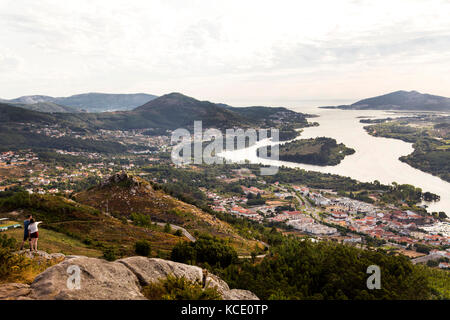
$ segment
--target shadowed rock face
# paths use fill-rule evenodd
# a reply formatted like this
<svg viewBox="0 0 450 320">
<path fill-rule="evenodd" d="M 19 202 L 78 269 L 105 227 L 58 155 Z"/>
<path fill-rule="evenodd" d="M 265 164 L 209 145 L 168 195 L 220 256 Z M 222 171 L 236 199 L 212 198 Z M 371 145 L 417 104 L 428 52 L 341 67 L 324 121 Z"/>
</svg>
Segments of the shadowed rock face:
<svg viewBox="0 0 450 320">
<path fill-rule="evenodd" d="M 202 269 L 198 267 L 161 259 L 140 257 L 132 257 L 110 262 L 100 259 L 77 256 L 70 256 L 60 263 L 51 267 L 36 277 L 31 286 L 20 284 L 9 284 L 0 286 L 0 299 L 64 300 L 142 300 L 146 299 L 141 293 L 142 287 L 170 275 L 179 277 L 183 276 L 190 281 L 198 281 L 208 287 L 215 287 L 225 300 L 259 300 L 254 294 L 245 290 L 230 289 L 226 283 L 215 275 L 204 273 Z M 69 289 L 68 280 L 71 276 L 68 272 L 70 266 L 77 266 L 80 270 L 80 289 Z"/>
</svg>

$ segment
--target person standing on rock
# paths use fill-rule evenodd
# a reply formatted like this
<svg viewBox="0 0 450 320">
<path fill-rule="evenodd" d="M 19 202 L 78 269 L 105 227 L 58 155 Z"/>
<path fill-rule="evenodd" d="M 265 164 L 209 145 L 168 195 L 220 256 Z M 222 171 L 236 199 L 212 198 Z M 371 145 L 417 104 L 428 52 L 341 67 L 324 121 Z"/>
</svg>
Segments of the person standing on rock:
<svg viewBox="0 0 450 320">
<path fill-rule="evenodd" d="M 29 236 L 29 232 L 28 228 L 31 218 L 32 220 L 32 215 L 28 215 L 26 219 L 25 221 L 24 219 L 24 235 L 23 240 L 21 245 L 20 250 L 23 250 L 25 242 L 28 240 L 30 245 L 30 250 L 31 248 L 31 239 Z"/>
<path fill-rule="evenodd" d="M 37 222 L 32 218 L 30 221 L 28 228 L 29 234 L 31 241 L 31 246 L 30 251 L 33 251 L 33 247 L 35 252 L 36 250 L 37 252 L 37 246 L 39 234 L 38 236 L 38 225 L 43 222 Z"/>
</svg>

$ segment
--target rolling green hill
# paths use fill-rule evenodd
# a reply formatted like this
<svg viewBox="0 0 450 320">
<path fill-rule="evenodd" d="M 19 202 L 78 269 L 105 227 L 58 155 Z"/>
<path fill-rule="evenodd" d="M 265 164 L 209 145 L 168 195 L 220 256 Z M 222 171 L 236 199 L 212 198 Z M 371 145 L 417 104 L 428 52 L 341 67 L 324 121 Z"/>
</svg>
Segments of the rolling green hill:
<svg viewBox="0 0 450 320">
<path fill-rule="evenodd" d="M 59 196 L 30 194 L 26 193 L 17 193 L 10 197 L 0 199 L 0 211 L 4 216 L 13 211 L 17 211 L 21 212 L 21 221 L 29 212 L 37 221 L 44 221 L 40 228 L 50 230 L 66 237 L 67 241 L 80 241 L 85 244 L 87 248 L 103 251 L 110 249 L 114 249 L 119 255 L 134 255 L 134 242 L 144 239 L 151 242 L 154 249 L 169 251 L 181 238 L 164 232 L 159 228 L 145 228 L 126 223 L 114 218 L 105 215 L 100 211 L 96 209 Z"/>
<path fill-rule="evenodd" d="M 2 217 L 14 214 L 14 219 L 21 222 L 28 213 L 32 214 L 35 219 L 44 222 L 42 228 L 53 231 L 52 236 L 58 239 L 56 247 L 63 247 L 63 242 L 76 242 L 80 250 L 90 249 L 104 251 L 110 248 L 114 249 L 123 256 L 132 255 L 134 251 L 134 244 L 139 240 L 149 240 L 153 249 L 168 252 L 179 240 L 189 240 L 181 235 L 174 235 L 175 230 L 166 231 L 153 222 L 168 223 L 185 228 L 192 235 L 207 235 L 226 240 L 240 253 L 248 255 L 255 247 L 258 242 L 241 237 L 233 226 L 202 210 L 195 206 L 176 199 L 142 179 L 124 174 L 115 174 L 102 184 L 85 191 L 76 194 L 73 200 L 61 196 L 32 194 L 21 192 L 0 196 L 0 213 Z M 80 246 L 80 242 L 87 246 Z"/>
<path fill-rule="evenodd" d="M 144 220 L 149 217 L 153 222 L 168 223 L 183 227 L 192 234 L 206 234 L 230 241 L 240 253 L 249 253 L 256 243 L 240 236 L 234 228 L 229 224 L 202 210 L 195 206 L 179 200 L 169 195 L 162 190 L 154 187 L 148 182 L 140 178 L 132 176 L 123 173 L 114 175 L 102 184 L 93 188 L 79 193 L 74 196 L 77 202 L 108 213 L 117 218 L 135 219 Z"/>
<path fill-rule="evenodd" d="M 54 124 L 58 123 L 71 128 L 94 130 L 99 129 L 122 130 L 149 128 L 168 129 L 191 128 L 196 120 L 203 120 L 203 128 L 214 127 L 223 129 L 237 126 L 241 128 L 279 126 L 283 121 L 283 125 L 291 124 L 299 127 L 307 125 L 306 115 L 283 108 L 258 107 L 234 108 L 196 99 L 177 93 L 171 93 L 155 99 L 131 111 L 123 111 L 96 113 L 61 113 L 47 114 L 29 110 L 22 113 L 22 109 L 5 104 L 0 104 L 0 123 L 23 122 Z"/>
<path fill-rule="evenodd" d="M 195 120 L 203 120 L 203 127 L 216 127 L 221 128 L 237 126 L 242 126 L 246 127 L 252 124 L 253 121 L 235 112 L 231 111 L 216 104 L 206 101 L 200 101 L 190 97 L 177 93 L 171 93 L 155 99 L 132 111 L 132 114 L 147 120 L 152 127 L 170 128 L 187 127 L 193 126 Z"/>
<path fill-rule="evenodd" d="M 26 109 L 9 104 L 4 103 L 0 103 L 0 123 L 23 122 L 41 123 L 50 124 L 58 121 L 54 116 L 49 114 L 37 112 L 32 110 L 26 110 Z"/>
<path fill-rule="evenodd" d="M 322 166 L 335 165 L 339 164 L 346 156 L 355 153 L 355 150 L 347 147 L 342 143 L 338 144 L 335 139 L 320 137 L 316 138 L 295 140 L 279 146 L 279 160 L 299 163 L 303 163 Z M 258 150 L 258 156 L 261 149 L 260 147 Z"/>
<path fill-rule="evenodd" d="M 75 113 L 80 112 L 78 109 L 71 107 L 61 105 L 51 102 L 36 102 L 38 103 L 26 104 L 13 104 L 14 106 L 30 110 L 47 113 Z"/>
</svg>

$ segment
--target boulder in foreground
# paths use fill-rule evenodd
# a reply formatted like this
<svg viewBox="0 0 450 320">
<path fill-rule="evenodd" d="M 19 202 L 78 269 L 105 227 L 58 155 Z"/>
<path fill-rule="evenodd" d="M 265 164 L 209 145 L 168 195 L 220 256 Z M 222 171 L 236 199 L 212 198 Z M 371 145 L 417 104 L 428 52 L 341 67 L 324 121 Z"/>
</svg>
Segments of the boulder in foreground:
<svg viewBox="0 0 450 320">
<path fill-rule="evenodd" d="M 230 289 L 227 283 L 215 275 L 205 272 L 199 267 L 156 258 L 136 257 L 131 257 L 111 262 L 101 259 L 78 256 L 67 256 L 64 261 L 49 268 L 37 276 L 31 285 L 11 284 L 0 286 L 0 299 L 64 300 L 146 300 L 142 292 L 143 287 L 172 275 L 176 277 L 183 277 L 190 281 L 200 283 L 209 288 L 214 287 L 224 300 L 258 300 L 258 297 L 251 292 L 246 290 Z M 75 273 L 79 269 L 80 278 L 78 289 L 73 280 Z"/>
</svg>

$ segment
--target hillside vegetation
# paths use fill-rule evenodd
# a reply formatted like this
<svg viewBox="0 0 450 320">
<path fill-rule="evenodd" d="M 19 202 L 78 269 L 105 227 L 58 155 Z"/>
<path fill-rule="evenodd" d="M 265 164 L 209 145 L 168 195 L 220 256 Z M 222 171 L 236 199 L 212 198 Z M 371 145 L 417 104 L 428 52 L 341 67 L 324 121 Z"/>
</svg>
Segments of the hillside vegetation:
<svg viewBox="0 0 450 320">
<path fill-rule="evenodd" d="M 303 163 L 324 166 L 338 165 L 345 157 L 345 156 L 353 154 L 356 150 L 346 147 L 343 143 L 337 144 L 335 139 L 323 137 L 317 138 L 303 139 L 292 141 L 279 146 L 279 160 L 280 160 L 298 163 Z M 260 153 L 263 147 L 258 149 L 258 157 Z M 270 156 L 270 150 L 269 148 L 268 156 Z"/>
<path fill-rule="evenodd" d="M 32 214 L 35 219 L 44 222 L 40 227 L 56 232 L 59 236 L 64 235 L 68 237 L 67 241 L 80 241 L 88 247 L 103 252 L 113 253 L 118 256 L 128 256 L 134 254 L 135 242 L 142 239 L 150 241 L 154 250 L 168 251 L 179 241 L 181 237 L 166 233 L 160 228 L 155 226 L 147 228 L 137 226 L 105 215 L 100 211 L 96 209 L 59 196 L 22 193 L 16 193 L 10 197 L 0 198 L 0 212 L 7 214 L 13 212 L 20 212 L 20 216 L 15 218 L 23 219 L 26 214 Z"/>
<path fill-rule="evenodd" d="M 148 217 L 150 221 L 168 223 L 183 227 L 194 235 L 206 234 L 229 240 L 240 252 L 248 252 L 254 247 L 255 242 L 242 238 L 231 225 L 219 219 L 215 216 L 202 210 L 195 206 L 179 200 L 169 195 L 161 189 L 153 186 L 148 182 L 137 177 L 133 177 L 126 174 L 119 174 L 112 177 L 107 181 L 101 185 L 82 192 L 75 195 L 75 199 L 79 202 L 93 207 L 120 219 L 138 219 L 143 216 Z"/>
<path fill-rule="evenodd" d="M 430 173 L 450 182 L 450 128 L 449 123 L 443 121 L 449 121 L 448 117 L 432 123 L 421 124 L 417 125 L 417 121 L 413 120 L 407 120 L 388 122 L 364 127 L 370 135 L 398 139 L 408 142 L 413 143 L 414 152 L 406 156 L 401 157 L 400 160 L 407 163 L 412 166 L 423 171 Z"/>
<path fill-rule="evenodd" d="M 203 128 L 214 127 L 222 129 L 237 127 L 245 128 L 252 127 L 264 127 L 279 126 L 282 120 L 284 125 L 289 123 L 298 127 L 307 126 L 306 115 L 283 108 L 258 107 L 240 108 L 232 108 L 206 101 L 202 101 L 177 93 L 171 93 L 155 99 L 133 110 L 97 113 L 61 113 L 49 114 L 28 110 L 22 113 L 24 109 L 5 104 L 0 104 L 0 123 L 23 122 L 55 124 L 65 125 L 71 128 L 80 130 L 84 129 L 91 130 L 103 129 L 116 130 L 124 130 L 150 128 L 165 129 L 191 128 L 195 121 L 203 121 Z"/>
<path fill-rule="evenodd" d="M 449 299 L 448 292 L 450 287 L 449 276 L 447 272 L 414 265 L 405 256 L 391 256 L 381 252 L 359 249 L 349 246 L 325 242 L 315 243 L 290 237 L 283 240 L 281 244 L 271 248 L 270 254 L 261 261 L 256 263 L 249 261 L 215 270 L 232 288 L 244 288 L 253 292 L 262 299 L 269 299 L 348 300 L 400 300 Z M 372 265 L 380 266 L 381 273 L 381 290 L 368 290 L 366 282 L 368 277 L 367 268 Z"/>
<path fill-rule="evenodd" d="M 16 283 L 31 283 L 37 275 L 53 265 L 60 262 L 60 259 L 38 260 L 32 259 L 25 256 L 14 254 L 18 244 L 18 241 L 3 234 L 4 235 L 0 235 L 0 284 L 9 282 Z"/>
<path fill-rule="evenodd" d="M 26 104 L 21 103 L 19 104 L 13 104 L 14 106 L 30 110 L 47 113 L 75 113 L 80 112 L 80 111 L 74 108 L 57 104 L 52 102 L 36 102 L 38 103 Z"/>
</svg>

